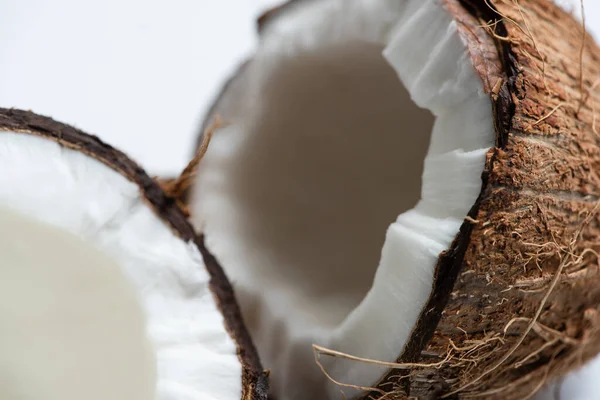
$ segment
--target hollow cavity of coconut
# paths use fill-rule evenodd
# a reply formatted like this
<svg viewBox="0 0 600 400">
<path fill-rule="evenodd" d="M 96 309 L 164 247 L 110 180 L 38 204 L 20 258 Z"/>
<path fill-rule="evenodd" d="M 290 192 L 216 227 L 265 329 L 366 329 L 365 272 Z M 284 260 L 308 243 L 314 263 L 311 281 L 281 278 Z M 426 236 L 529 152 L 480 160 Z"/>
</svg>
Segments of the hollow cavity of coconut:
<svg viewBox="0 0 600 400">
<path fill-rule="evenodd" d="M 197 238 L 182 212 L 146 174 L 123 154 L 93 137 L 71 127 L 28 112 L 0 109 L 0 260 L 0 397 L 4 400 L 69 400 L 266 399 L 266 379 L 243 323 L 227 279 L 212 257 L 206 253 L 202 239 Z"/>
<path fill-rule="evenodd" d="M 197 229 L 206 235 L 207 246 L 232 279 L 246 320 L 266 367 L 271 369 L 273 394 L 279 399 L 338 399 L 341 391 L 349 398 L 480 398 L 522 399 L 532 395 L 546 382 L 582 364 L 599 351 L 597 324 L 600 290 L 596 252 L 600 244 L 596 207 L 599 191 L 600 150 L 593 121 L 597 93 L 589 90 L 598 72 L 599 51 L 588 36 L 579 59 L 584 32 L 577 22 L 546 0 L 467 1 L 447 0 L 315 1 L 291 2 L 261 17 L 259 48 L 253 58 L 230 80 L 208 116 L 218 115 L 225 124 L 215 135 L 200 166 L 190 202 Z"/>
</svg>

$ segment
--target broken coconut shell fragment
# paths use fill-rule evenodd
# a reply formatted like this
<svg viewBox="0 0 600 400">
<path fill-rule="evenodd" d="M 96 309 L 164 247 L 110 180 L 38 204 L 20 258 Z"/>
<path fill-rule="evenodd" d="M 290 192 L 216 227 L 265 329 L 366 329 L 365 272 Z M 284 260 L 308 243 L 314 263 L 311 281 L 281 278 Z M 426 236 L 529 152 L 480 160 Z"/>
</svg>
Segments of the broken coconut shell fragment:
<svg viewBox="0 0 600 400">
<path fill-rule="evenodd" d="M 0 161 L 2 165 L 0 203 L 0 317 L 0 398 L 5 399 L 87 400 L 204 399 L 266 399 L 267 379 L 243 322 L 230 285 L 224 273 L 204 246 L 204 238 L 196 236 L 182 211 L 136 163 L 99 139 L 72 127 L 30 112 L 0 108 Z"/>
<path fill-rule="evenodd" d="M 200 164 L 189 198 L 191 216 L 209 249 L 234 282 L 245 319 L 265 366 L 271 369 L 271 392 L 280 400 L 328 399 L 347 398 L 450 398 L 523 399 L 532 396 L 544 384 L 581 365 L 600 351 L 599 319 L 600 281 L 597 254 L 599 247 L 600 146 L 595 124 L 598 94 L 594 81 L 600 74 L 600 51 L 576 20 L 547 0 L 462 1 L 454 0 L 370 1 L 296 0 L 261 17 L 259 45 L 255 55 L 231 79 L 208 114 L 206 127 L 216 114 L 223 120 Z"/>
</svg>

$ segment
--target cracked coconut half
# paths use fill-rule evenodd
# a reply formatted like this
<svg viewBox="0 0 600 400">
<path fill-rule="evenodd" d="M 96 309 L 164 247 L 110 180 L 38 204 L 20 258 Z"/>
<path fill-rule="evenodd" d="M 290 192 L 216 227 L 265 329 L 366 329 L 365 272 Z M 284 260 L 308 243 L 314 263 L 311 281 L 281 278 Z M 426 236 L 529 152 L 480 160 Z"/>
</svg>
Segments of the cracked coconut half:
<svg viewBox="0 0 600 400">
<path fill-rule="evenodd" d="M 265 366 L 271 370 L 273 396 L 279 400 L 358 398 L 455 398 L 525 399 L 546 382 L 577 367 L 599 351 L 598 318 L 600 279 L 596 251 L 600 249 L 600 228 L 596 208 L 600 192 L 600 144 L 595 121 L 600 52 L 578 22 L 547 0 L 468 1 L 450 0 L 297 0 L 271 11 L 259 20 L 260 40 L 256 54 L 232 77 L 210 112 L 207 124 L 217 114 L 223 122 L 199 167 L 189 202 L 196 228 L 206 236 L 207 247 L 232 279 L 243 313 Z"/>
<path fill-rule="evenodd" d="M 8 400 L 131 400 L 266 399 L 266 378 L 243 323 L 230 286 L 222 271 L 205 249 L 202 238 L 197 238 L 182 212 L 141 168 L 117 150 L 74 128 L 25 111 L 0 109 L 0 233 L 0 398 Z"/>
</svg>

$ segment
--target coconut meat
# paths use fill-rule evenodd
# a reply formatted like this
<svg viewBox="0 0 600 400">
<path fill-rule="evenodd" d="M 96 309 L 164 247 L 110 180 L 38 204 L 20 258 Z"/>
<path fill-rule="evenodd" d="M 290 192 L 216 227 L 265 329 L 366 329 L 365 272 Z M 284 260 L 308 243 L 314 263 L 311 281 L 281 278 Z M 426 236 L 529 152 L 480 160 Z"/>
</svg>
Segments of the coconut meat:
<svg viewBox="0 0 600 400">
<path fill-rule="evenodd" d="M 339 398 L 342 389 L 348 397 L 358 394 L 354 389 L 341 388 L 328 380 L 315 364 L 312 343 L 348 354 L 388 362 L 397 360 L 431 291 L 434 268 L 441 252 L 448 249 L 479 193 L 485 157 L 494 140 L 491 104 L 452 19 L 440 0 L 317 1 L 305 0 L 288 6 L 264 26 L 257 54 L 229 85 L 213 109 L 227 124 L 215 134 L 200 169 L 192 202 L 197 226 L 206 236 L 207 244 L 231 278 L 246 320 L 265 366 L 271 369 L 271 386 L 278 399 Z M 383 376 L 387 368 L 330 357 L 319 359 L 332 378 L 351 385 L 372 386 Z"/>
<path fill-rule="evenodd" d="M 0 207 L 0 252 L 2 259 L 0 286 L 0 314 L 3 327 L 0 331 L 0 398 L 7 400 L 32 399 L 74 400 L 79 399 L 99 400 L 112 399 L 153 399 L 155 387 L 155 367 L 153 350 L 146 336 L 145 319 L 136 295 L 117 264 L 103 253 L 73 234 L 31 219 L 7 208 Z"/>
<path fill-rule="evenodd" d="M 209 286 L 210 277 L 197 247 L 178 238 L 145 202 L 138 185 L 80 151 L 68 149 L 46 139 L 24 133 L 0 131 L 0 248 L 0 316 L 3 322 L 0 332 L 0 395 L 1 399 L 70 400 L 90 399 L 145 400 L 240 399 L 242 394 L 242 369 L 235 342 L 225 328 L 224 320 Z"/>
</svg>

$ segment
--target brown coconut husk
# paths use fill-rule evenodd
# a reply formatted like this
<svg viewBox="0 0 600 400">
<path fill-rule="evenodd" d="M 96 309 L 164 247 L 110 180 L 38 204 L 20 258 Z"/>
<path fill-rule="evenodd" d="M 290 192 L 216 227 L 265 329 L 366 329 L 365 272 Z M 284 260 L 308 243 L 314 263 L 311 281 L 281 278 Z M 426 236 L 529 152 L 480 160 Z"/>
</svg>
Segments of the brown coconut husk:
<svg viewBox="0 0 600 400">
<path fill-rule="evenodd" d="M 528 399 L 547 382 L 581 366 L 600 351 L 600 268 L 597 253 L 600 249 L 600 176 L 600 139 L 596 129 L 598 91 L 596 77 L 600 76 L 600 50 L 578 21 L 548 0 L 442 0 L 453 16 L 493 108 L 496 146 L 489 151 L 482 177 L 482 190 L 450 248 L 439 257 L 431 295 L 398 361 L 374 388 L 363 395 L 364 399 L 434 399 L 443 398 Z M 290 5 L 301 6 L 302 0 L 293 0 L 264 14 L 259 20 L 259 32 Z M 317 347 L 319 356 L 353 357 Z M 355 358 L 356 362 L 377 362 Z M 339 382 L 351 387 L 353 382 Z"/>
<path fill-rule="evenodd" d="M 481 2 L 447 0 L 445 4 L 456 18 L 461 36 L 465 39 L 474 65 L 491 97 L 494 111 L 497 145 L 488 154 L 481 193 L 450 250 L 439 259 L 433 293 L 399 362 L 431 362 L 432 358 L 452 358 L 437 369 L 415 368 L 404 379 L 395 379 L 390 373 L 379 385 L 393 382 L 397 392 L 414 397 L 525 399 L 532 396 L 547 381 L 579 366 L 600 351 L 600 339 L 596 337 L 600 296 L 597 251 L 600 247 L 598 207 L 599 180 L 595 172 L 600 165 L 599 140 L 593 129 L 595 93 L 583 105 L 580 78 L 583 70 L 583 87 L 588 89 L 599 72 L 600 51 L 590 38 L 586 39 L 581 63 L 580 50 L 586 34 L 578 22 L 550 2 L 542 0 Z"/>
<path fill-rule="evenodd" d="M 196 152 L 192 159 L 181 172 L 178 177 L 164 178 L 156 178 L 156 180 L 167 196 L 175 201 L 188 218 L 190 214 L 187 202 L 189 195 L 189 191 L 195 179 L 198 167 L 200 163 L 207 151 L 213 134 L 218 128 L 222 127 L 223 124 L 217 115 L 211 125 L 204 129 L 199 141 Z"/>
<path fill-rule="evenodd" d="M 130 159 L 125 154 L 105 143 L 95 136 L 87 134 L 73 127 L 27 111 L 0 108 L 0 135 L 5 131 L 9 131 L 38 136 L 56 142 L 61 146 L 81 152 L 104 164 L 139 186 L 141 192 L 147 203 L 164 222 L 169 225 L 173 232 L 184 241 L 195 243 L 202 254 L 206 268 L 211 277 L 210 286 L 218 307 L 223 315 L 226 328 L 237 345 L 237 350 L 242 367 L 242 400 L 266 400 L 268 389 L 268 373 L 263 370 L 256 350 L 245 326 L 231 286 L 222 269 L 204 245 L 204 237 L 196 235 L 186 216 L 173 199 L 167 195 L 153 179 L 149 177 L 139 165 Z"/>
<path fill-rule="evenodd" d="M 549 380 L 576 368 L 600 351 L 600 341 L 596 336 L 600 298 L 597 251 L 600 246 L 598 208 L 598 178 L 595 173 L 600 161 L 598 138 L 593 129 L 595 92 L 584 105 L 579 81 L 581 67 L 585 78 L 598 76 L 599 51 L 591 39 L 586 40 L 581 64 L 580 49 L 585 33 L 578 22 L 550 2 L 542 0 L 481 2 L 447 0 L 445 4 L 456 18 L 461 36 L 466 41 L 474 65 L 493 103 L 497 144 L 488 154 L 481 193 L 450 250 L 441 256 L 437 269 L 433 293 L 399 361 L 429 363 L 433 360 L 451 358 L 438 368 L 413 368 L 400 380 L 392 371 L 378 386 L 383 387 L 391 383 L 397 395 L 421 398 L 471 398 L 525 399 L 530 397 Z M 584 78 L 582 87 L 589 88 L 593 83 Z M 369 397 L 378 398 L 380 393 L 374 392 Z"/>
</svg>

